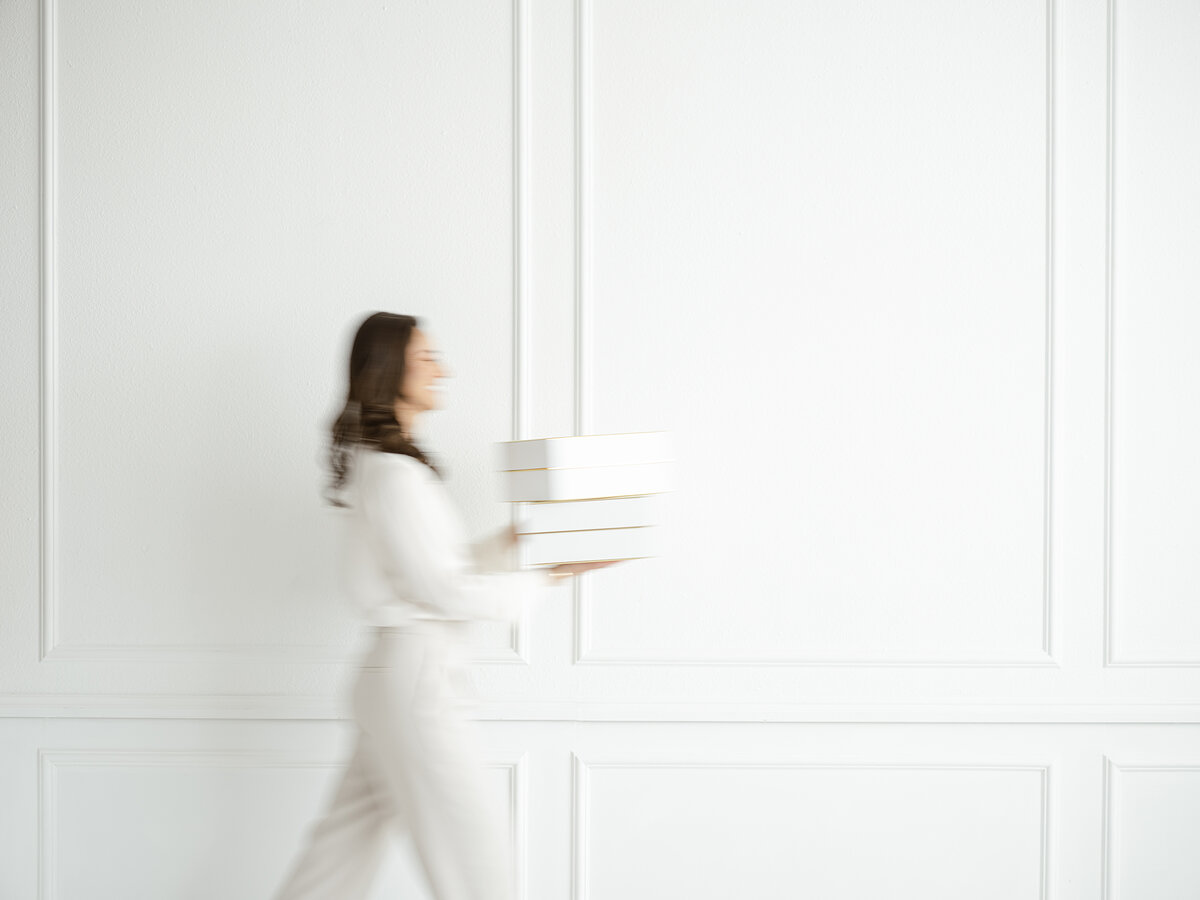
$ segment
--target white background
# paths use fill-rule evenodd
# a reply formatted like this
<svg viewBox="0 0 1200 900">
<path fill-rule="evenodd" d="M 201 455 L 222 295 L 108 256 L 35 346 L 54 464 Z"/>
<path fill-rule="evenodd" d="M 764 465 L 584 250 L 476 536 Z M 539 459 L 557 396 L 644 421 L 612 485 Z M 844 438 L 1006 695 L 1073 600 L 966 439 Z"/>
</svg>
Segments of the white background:
<svg viewBox="0 0 1200 900">
<path fill-rule="evenodd" d="M 668 554 L 590 574 L 572 589 L 549 589 L 518 627 L 481 626 L 474 674 L 494 789 L 507 798 L 524 895 L 532 900 L 730 897 L 931 900 L 1182 900 L 1200 895 L 1200 552 L 1199 175 L 1200 7 L 1188 0 L 733 2 L 666 0 L 261 3 L 16 0 L 0 4 L 0 246 L 3 507 L 0 511 L 0 898 L 9 899 L 269 897 L 323 803 L 350 746 L 347 695 L 364 636 L 337 590 L 333 555 L 336 514 L 320 504 L 327 423 L 337 410 L 351 329 L 375 308 L 420 315 L 454 373 L 445 408 L 420 423 L 473 532 L 502 526 L 493 442 L 565 434 L 671 430 L 680 488 L 667 499 Z M 425 896 L 413 859 L 398 841 L 375 896 Z"/>
</svg>

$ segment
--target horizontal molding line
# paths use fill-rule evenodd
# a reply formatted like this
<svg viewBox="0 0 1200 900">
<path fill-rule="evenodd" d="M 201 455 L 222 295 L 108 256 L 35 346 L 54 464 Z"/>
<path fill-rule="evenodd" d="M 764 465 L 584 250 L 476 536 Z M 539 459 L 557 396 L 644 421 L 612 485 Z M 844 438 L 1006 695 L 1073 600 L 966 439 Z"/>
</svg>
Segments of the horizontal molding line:
<svg viewBox="0 0 1200 900">
<path fill-rule="evenodd" d="M 889 704 L 852 703 L 678 702 L 498 701 L 470 700 L 468 717 L 480 721 L 577 722 L 639 722 L 737 724 L 792 723 L 979 724 L 1200 724 L 1200 700 L 1164 701 L 1141 703 L 951 703 L 936 701 Z M 348 721 L 348 705 L 342 693 L 318 696 L 253 695 L 150 695 L 124 694 L 59 695 L 47 693 L 0 694 L 0 718 L 81 718 L 305 720 Z"/>
<path fill-rule="evenodd" d="M 696 760 L 609 760 L 589 761 L 577 756 L 584 770 L 607 769 L 654 770 L 711 769 L 745 769 L 749 770 L 770 769 L 869 770 L 996 771 L 1049 772 L 1050 765 L 993 763 L 937 763 L 901 762 L 895 763 L 873 762 L 854 763 L 838 762 L 808 762 L 777 760 L 754 761 Z"/>
<path fill-rule="evenodd" d="M 606 665 L 690 666 L 711 667 L 914 667 L 985 668 L 1045 668 L 1060 669 L 1061 665 L 1051 657 L 1046 655 L 1022 659 L 958 659 L 944 659 L 940 660 L 914 659 L 909 660 L 882 658 L 845 659 L 793 658 L 676 658 L 617 656 L 605 656 L 591 653 L 575 660 L 575 666 Z"/>
<path fill-rule="evenodd" d="M 317 759 L 281 750 L 235 748 L 223 749 L 169 748 L 159 749 L 59 748 L 43 747 L 38 749 L 40 767 L 44 769 L 107 767 L 226 767 L 340 769 L 347 761 L 347 754 Z M 515 773 L 527 764 L 527 753 L 517 758 L 509 759 L 489 758 L 482 763 L 484 769 L 498 769 Z"/>
<path fill-rule="evenodd" d="M 1142 660 L 1134 659 L 1110 659 L 1105 662 L 1106 668 L 1193 668 L 1200 667 L 1200 660 L 1185 659 L 1179 660 L 1154 660 L 1146 659 Z"/>
<path fill-rule="evenodd" d="M 1127 765 L 1115 763 L 1109 757 L 1108 762 L 1114 772 L 1121 773 L 1143 773 L 1150 772 L 1154 773 L 1171 772 L 1195 772 L 1200 773 L 1200 761 L 1189 763 L 1166 763 L 1162 764 L 1152 763 L 1146 763 Z"/>
<path fill-rule="evenodd" d="M 43 767 L 114 767 L 133 766 L 190 767 L 194 766 L 233 767 L 300 768 L 331 769 L 339 766 L 345 761 L 340 758 L 315 759 L 284 751 L 237 748 L 223 749 L 157 749 L 135 748 L 121 749 L 99 748 L 60 748 L 42 747 L 37 751 Z"/>
<path fill-rule="evenodd" d="M 222 644 L 202 645 L 179 645 L 69 644 L 59 643 L 43 659 L 53 661 L 77 660 L 90 661 L 170 662 L 234 662 L 255 664 L 274 661 L 307 664 L 358 665 L 364 651 L 344 651 L 316 646 L 255 644 L 238 646 Z M 529 660 L 511 645 L 490 649 L 469 658 L 467 662 L 483 664 L 529 665 Z"/>
</svg>

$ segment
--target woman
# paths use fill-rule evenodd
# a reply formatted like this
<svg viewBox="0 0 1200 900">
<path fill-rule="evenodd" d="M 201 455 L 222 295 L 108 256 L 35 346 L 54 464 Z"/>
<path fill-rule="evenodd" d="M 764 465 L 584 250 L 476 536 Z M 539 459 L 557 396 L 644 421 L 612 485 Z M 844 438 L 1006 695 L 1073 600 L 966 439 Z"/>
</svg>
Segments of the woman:
<svg viewBox="0 0 1200 900">
<path fill-rule="evenodd" d="M 358 729 L 354 751 L 326 810 L 314 825 L 275 900 L 355 900 L 366 896 L 378 870 L 391 828 L 409 835 L 437 900 L 508 900 L 517 896 L 504 817 L 488 801 L 471 725 L 462 713 L 465 704 L 454 686 L 463 684 L 466 653 L 464 625 L 473 619 L 516 620 L 540 587 L 611 562 L 568 564 L 545 570 L 519 570 L 515 549 L 517 535 L 511 527 L 473 544 L 466 544 L 460 520 L 437 469 L 415 442 L 417 416 L 438 406 L 438 379 L 445 375 L 437 352 L 414 316 L 376 312 L 359 326 L 350 353 L 348 401 L 332 427 L 330 501 L 348 508 L 342 560 L 347 591 L 374 635 L 352 691 L 352 713 Z"/>
</svg>

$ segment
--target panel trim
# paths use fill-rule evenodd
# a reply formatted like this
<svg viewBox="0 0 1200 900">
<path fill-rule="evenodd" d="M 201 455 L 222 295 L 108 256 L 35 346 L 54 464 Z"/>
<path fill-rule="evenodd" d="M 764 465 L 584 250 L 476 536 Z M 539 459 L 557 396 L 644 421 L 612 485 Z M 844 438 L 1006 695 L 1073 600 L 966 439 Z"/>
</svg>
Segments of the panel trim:
<svg viewBox="0 0 1200 900">
<path fill-rule="evenodd" d="M 347 763 L 348 756 L 317 759 L 281 750 L 213 749 L 125 749 L 39 748 L 37 757 L 38 777 L 37 823 L 38 843 L 38 900 L 55 900 L 57 896 L 57 873 L 59 862 L 56 812 L 59 795 L 58 772 L 65 768 L 144 767 L 230 767 L 259 769 L 305 768 L 339 770 Z M 509 778 L 510 801 L 508 813 L 513 836 L 513 852 L 520 897 L 528 897 L 529 762 L 527 750 L 515 759 L 489 759 L 484 764 L 485 768 L 506 770 Z"/>
<path fill-rule="evenodd" d="M 590 836 L 588 825 L 591 795 L 590 773 L 598 769 L 741 769 L 901 770 L 968 771 L 1024 771 L 1040 773 L 1041 827 L 1039 845 L 1039 900 L 1047 900 L 1049 891 L 1050 833 L 1050 765 L 1019 765 L 976 763 L 951 764 L 929 763 L 858 763 L 777 761 L 773 762 L 747 761 L 585 760 L 578 753 L 572 752 L 572 900 L 589 900 L 590 895 L 588 881 Z"/>
<path fill-rule="evenodd" d="M 1105 414 L 1104 441 L 1105 472 L 1104 517 L 1104 653 L 1103 666 L 1113 668 L 1200 668 L 1200 658 L 1184 658 L 1180 659 L 1120 657 L 1116 649 L 1116 634 L 1113 616 L 1116 603 L 1113 588 L 1113 487 L 1114 455 L 1113 450 L 1114 416 L 1113 386 L 1115 379 L 1114 354 L 1114 335 L 1116 202 L 1115 160 L 1116 156 L 1117 0 L 1109 0 L 1106 4 L 1107 19 L 1106 42 L 1106 151 L 1105 216 Z"/>
<path fill-rule="evenodd" d="M 864 723 L 1115 724 L 1200 724 L 1200 700 L 1117 703 L 1104 702 L 1026 703 L 980 701 L 955 703 L 936 700 L 895 703 L 811 703 L 714 701 L 670 702 L 539 700 L 498 701 L 474 700 L 468 717 L 477 721 L 716 723 Z M 226 694 L 71 694 L 0 692 L 0 718 L 212 719 L 283 721 L 349 720 L 346 705 L 338 695 Z"/>
<path fill-rule="evenodd" d="M 1112 388 L 1113 379 L 1112 348 L 1114 237 L 1114 160 L 1115 96 L 1115 1 L 1109 0 L 1106 4 L 1106 107 L 1105 234 L 1105 383 L 1104 469 L 1104 646 L 1103 665 L 1107 667 L 1131 664 L 1127 662 L 1118 662 L 1114 653 L 1112 571 L 1112 459 L 1113 415 Z"/>
<path fill-rule="evenodd" d="M 1117 777 L 1123 773 L 1146 772 L 1189 772 L 1200 773 L 1200 763 L 1119 765 L 1106 755 L 1104 759 L 1103 791 L 1102 870 L 1102 883 L 1101 900 L 1119 900 L 1119 885 L 1120 867 L 1117 853 L 1113 851 L 1119 848 L 1120 834 L 1120 823 L 1116 811 L 1118 807 L 1116 789 Z"/>
<path fill-rule="evenodd" d="M 810 666 L 879 667 L 906 666 L 1025 668 L 1029 667 L 1062 668 L 1056 657 L 1055 620 L 1052 586 L 1053 409 L 1055 224 L 1055 134 L 1057 63 L 1055 18 L 1056 0 L 1045 0 L 1046 25 L 1045 46 L 1046 80 L 1045 109 L 1046 116 L 1044 245 L 1045 349 L 1043 472 L 1043 564 L 1041 649 L 1011 657 L 972 659 L 898 659 L 885 657 L 831 658 L 804 657 L 771 659 L 716 657 L 668 658 L 597 652 L 593 646 L 591 580 L 583 577 L 572 579 L 575 620 L 573 662 L 577 665 L 610 665 L 649 664 L 706 666 Z M 575 212 L 576 270 L 575 293 L 575 435 L 592 433 L 594 396 L 592 320 L 595 299 L 592 285 L 593 133 L 593 94 L 594 90 L 592 0 L 575 0 Z"/>
<path fill-rule="evenodd" d="M 42 656 L 42 660 L 59 661 L 198 662 L 216 663 L 221 662 L 266 662 L 320 664 L 351 666 L 360 662 L 360 656 L 341 648 L 318 645 L 260 644 L 164 644 L 142 645 L 108 644 L 68 644 L 58 643 L 51 652 Z M 514 642 L 508 646 L 483 647 L 469 660 L 473 663 L 529 665 L 528 652 L 518 652 L 518 647 L 526 648 L 527 642 L 519 628 L 509 628 Z"/>
<path fill-rule="evenodd" d="M 276 662 L 343 665 L 356 661 L 343 649 L 326 645 L 258 644 L 138 644 L 66 642 L 61 636 L 61 619 L 56 562 L 58 558 L 58 334 L 59 306 L 57 268 L 58 176 L 58 0 L 40 0 L 39 17 L 41 63 L 39 95 L 40 185 L 40 373 L 39 398 L 40 422 L 39 486 L 40 518 L 39 661 L 224 662 Z M 513 440 L 527 435 L 531 387 L 528 240 L 531 203 L 529 171 L 530 45 L 528 0 L 511 0 L 513 65 L 512 69 L 513 219 L 512 344 Z M 479 663 L 530 665 L 527 615 L 510 629 L 508 645 L 480 649 L 470 660 Z M 515 523 L 518 512 L 512 508 L 509 515 Z"/>
</svg>

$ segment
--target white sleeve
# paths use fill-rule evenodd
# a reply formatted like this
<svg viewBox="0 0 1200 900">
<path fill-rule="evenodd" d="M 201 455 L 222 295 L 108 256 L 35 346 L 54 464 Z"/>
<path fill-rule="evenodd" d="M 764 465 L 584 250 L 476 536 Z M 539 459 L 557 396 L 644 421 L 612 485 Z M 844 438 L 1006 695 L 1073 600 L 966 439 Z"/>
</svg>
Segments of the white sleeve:
<svg viewBox="0 0 1200 900">
<path fill-rule="evenodd" d="M 379 475 L 362 493 L 364 512 L 388 575 L 401 595 L 451 617 L 511 621 L 519 619 L 526 604 L 539 595 L 539 589 L 546 585 L 545 573 L 537 570 L 518 570 L 489 573 L 477 571 L 470 544 L 450 540 L 434 525 L 445 521 L 441 504 L 447 500 L 436 495 L 437 486 L 428 482 L 427 476 L 416 467 L 424 464 L 393 454 L 385 454 L 376 470 Z"/>
<path fill-rule="evenodd" d="M 501 529 L 472 543 L 469 548 L 477 570 L 485 572 L 510 572 L 519 570 L 519 564 L 515 545 L 510 542 L 510 527 L 506 526 Z"/>
</svg>

